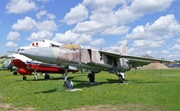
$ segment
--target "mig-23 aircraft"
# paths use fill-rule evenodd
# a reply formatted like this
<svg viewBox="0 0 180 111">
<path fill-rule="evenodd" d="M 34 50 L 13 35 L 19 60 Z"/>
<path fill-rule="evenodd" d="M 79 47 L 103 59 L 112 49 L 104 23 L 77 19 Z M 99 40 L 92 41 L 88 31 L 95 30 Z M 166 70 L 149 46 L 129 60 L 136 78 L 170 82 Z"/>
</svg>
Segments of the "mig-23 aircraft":
<svg viewBox="0 0 180 111">
<path fill-rule="evenodd" d="M 43 62 L 47 63 L 56 64 L 62 68 L 60 69 L 64 69 L 65 73 L 65 79 L 64 83 L 66 83 L 68 75 L 68 70 L 77 70 L 86 69 L 91 71 L 91 72 L 88 76 L 90 80 L 90 82 L 94 82 L 95 77 L 95 73 L 97 73 L 101 71 L 108 71 L 108 72 L 116 74 L 119 78 L 119 82 L 123 84 L 124 76 L 124 72 L 128 71 L 132 68 L 149 64 L 151 62 L 157 61 L 162 62 L 171 62 L 169 61 L 151 58 L 147 58 L 143 57 L 126 55 L 126 54 L 118 52 L 112 52 L 100 50 L 89 49 L 85 48 L 81 48 L 75 49 L 76 48 L 69 49 L 62 47 L 49 47 L 47 48 L 40 47 L 36 48 L 30 49 L 20 52 L 20 54 L 24 55 L 34 60 L 42 61 Z M 126 49 L 128 45 L 124 45 L 124 49 Z M 121 52 L 126 52 L 126 50 L 121 50 Z"/>
</svg>

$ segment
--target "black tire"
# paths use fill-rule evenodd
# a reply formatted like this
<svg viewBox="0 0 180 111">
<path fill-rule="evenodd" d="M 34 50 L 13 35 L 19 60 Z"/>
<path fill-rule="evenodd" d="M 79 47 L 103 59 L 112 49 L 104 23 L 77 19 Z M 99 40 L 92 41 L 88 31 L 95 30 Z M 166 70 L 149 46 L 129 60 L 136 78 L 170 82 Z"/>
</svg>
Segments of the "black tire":
<svg viewBox="0 0 180 111">
<path fill-rule="evenodd" d="M 89 73 L 88 76 L 90 82 L 93 83 L 95 82 L 95 75 L 93 73 Z"/>
<path fill-rule="evenodd" d="M 44 78 L 46 80 L 50 79 L 50 76 L 49 75 L 45 75 Z"/>
<path fill-rule="evenodd" d="M 27 78 L 24 74 L 23 76 L 23 80 L 27 80 Z"/>
<path fill-rule="evenodd" d="M 17 72 L 13 72 L 13 75 L 17 75 Z"/>
</svg>

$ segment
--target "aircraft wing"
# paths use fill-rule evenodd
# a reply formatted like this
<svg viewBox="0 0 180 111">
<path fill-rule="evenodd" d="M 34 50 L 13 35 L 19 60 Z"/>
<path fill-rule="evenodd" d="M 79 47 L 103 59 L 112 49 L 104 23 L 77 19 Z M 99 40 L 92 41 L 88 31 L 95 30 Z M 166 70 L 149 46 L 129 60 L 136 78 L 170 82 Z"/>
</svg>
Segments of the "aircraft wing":
<svg viewBox="0 0 180 111">
<path fill-rule="evenodd" d="M 117 53 L 110 52 L 99 50 L 100 53 L 113 57 L 118 58 L 122 57 L 121 56 L 121 55 Z"/>
<path fill-rule="evenodd" d="M 102 51 L 100 50 L 99 52 L 106 55 L 117 58 L 123 58 L 127 59 L 132 66 L 132 67 L 136 67 L 146 65 L 152 62 L 162 62 L 160 63 L 164 62 L 168 63 L 172 63 L 173 61 L 164 60 L 152 58 L 143 57 L 137 56 L 126 55 L 122 55 L 117 53 L 108 52 L 106 51 Z"/>
<path fill-rule="evenodd" d="M 132 59 L 135 60 L 147 61 L 151 62 L 155 62 L 156 61 L 161 62 L 172 63 L 173 61 L 166 60 L 160 59 L 150 58 L 137 56 L 124 55 L 120 55 L 121 58 L 125 58 L 129 60 L 129 59 L 132 60 Z"/>
<path fill-rule="evenodd" d="M 0 58 L 7 58 L 8 56 L 8 54 L 3 53 L 5 54 L 0 54 Z"/>
<path fill-rule="evenodd" d="M 9 52 L 3 53 L 0 54 L 0 58 L 9 58 L 10 57 L 11 59 L 11 55 L 15 54 L 17 52 L 11 51 L 7 51 Z"/>
</svg>

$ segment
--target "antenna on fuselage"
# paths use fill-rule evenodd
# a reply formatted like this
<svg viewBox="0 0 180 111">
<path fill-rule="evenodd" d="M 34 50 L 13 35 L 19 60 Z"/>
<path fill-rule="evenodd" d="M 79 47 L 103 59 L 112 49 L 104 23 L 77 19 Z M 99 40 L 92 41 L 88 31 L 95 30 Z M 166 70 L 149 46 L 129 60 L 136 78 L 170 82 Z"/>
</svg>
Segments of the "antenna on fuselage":
<svg viewBox="0 0 180 111">
<path fill-rule="evenodd" d="M 102 39 L 101 42 L 101 49 L 99 50 L 102 50 Z"/>
</svg>

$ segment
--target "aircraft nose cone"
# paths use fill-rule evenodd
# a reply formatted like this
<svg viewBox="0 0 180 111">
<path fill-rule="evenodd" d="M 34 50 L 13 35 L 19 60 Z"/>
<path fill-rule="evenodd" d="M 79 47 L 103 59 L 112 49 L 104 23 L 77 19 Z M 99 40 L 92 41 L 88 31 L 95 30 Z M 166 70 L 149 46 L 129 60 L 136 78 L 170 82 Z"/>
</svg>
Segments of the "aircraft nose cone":
<svg viewBox="0 0 180 111">
<path fill-rule="evenodd" d="M 33 48 L 24 50 L 20 52 L 19 53 L 34 60 L 40 61 L 44 62 L 53 63 L 55 58 L 54 53 L 54 52 L 51 48 L 47 47 L 41 47 L 37 48 Z"/>
</svg>

